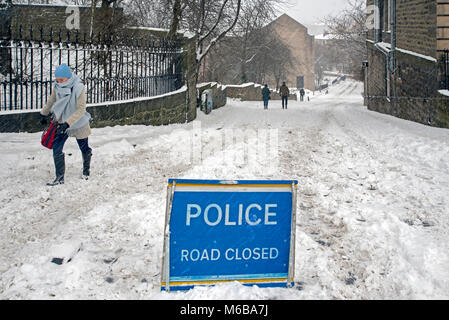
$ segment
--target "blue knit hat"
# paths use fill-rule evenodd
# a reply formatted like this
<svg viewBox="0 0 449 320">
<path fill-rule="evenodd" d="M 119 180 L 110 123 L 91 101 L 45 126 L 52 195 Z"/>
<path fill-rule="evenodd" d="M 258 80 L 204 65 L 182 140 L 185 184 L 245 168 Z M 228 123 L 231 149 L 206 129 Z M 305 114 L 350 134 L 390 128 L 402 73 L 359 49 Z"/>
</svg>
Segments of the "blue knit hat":
<svg viewBox="0 0 449 320">
<path fill-rule="evenodd" d="M 56 69 L 55 73 L 55 77 L 58 78 L 70 78 L 72 77 L 72 73 L 69 67 L 65 64 L 62 64 Z"/>
</svg>

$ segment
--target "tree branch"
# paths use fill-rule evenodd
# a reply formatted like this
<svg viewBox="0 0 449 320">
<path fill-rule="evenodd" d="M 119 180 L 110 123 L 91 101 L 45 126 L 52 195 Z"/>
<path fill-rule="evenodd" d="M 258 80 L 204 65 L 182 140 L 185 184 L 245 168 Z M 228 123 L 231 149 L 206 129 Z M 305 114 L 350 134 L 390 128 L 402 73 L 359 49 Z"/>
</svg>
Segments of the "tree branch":
<svg viewBox="0 0 449 320">
<path fill-rule="evenodd" d="M 243 0 L 238 0 L 237 6 L 237 10 L 233 23 L 225 30 L 215 38 L 211 40 L 209 44 L 203 52 L 202 49 L 201 45 L 198 46 L 197 57 L 197 67 L 199 67 L 203 59 L 208 53 L 212 47 L 216 45 L 216 43 L 222 39 L 229 31 L 233 29 L 238 20 L 240 12 L 241 6 L 241 1 Z"/>
<path fill-rule="evenodd" d="M 214 25 L 209 31 L 207 34 L 202 37 L 200 37 L 198 41 L 201 42 L 205 40 L 206 38 L 210 36 L 219 24 L 221 20 L 222 15 L 225 7 L 228 1 L 229 0 L 225 0 L 221 8 L 218 16 Z"/>
</svg>

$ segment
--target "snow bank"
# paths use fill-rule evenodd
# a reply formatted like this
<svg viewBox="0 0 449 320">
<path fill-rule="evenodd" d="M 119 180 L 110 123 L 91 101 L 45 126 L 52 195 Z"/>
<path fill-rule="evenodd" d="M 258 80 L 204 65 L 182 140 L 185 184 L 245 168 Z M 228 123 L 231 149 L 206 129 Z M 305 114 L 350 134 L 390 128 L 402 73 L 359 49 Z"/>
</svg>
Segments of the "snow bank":
<svg viewBox="0 0 449 320">
<path fill-rule="evenodd" d="M 0 293 L 0 299 L 264 299 L 449 299 L 449 198 L 449 166 L 446 158 L 449 153 L 449 130 L 429 127 L 366 110 L 360 95 L 362 83 L 347 81 L 332 87 L 328 95 L 317 96 L 310 103 L 291 102 L 288 110 L 282 110 L 280 101 L 271 101 L 268 111 L 258 102 L 239 102 L 229 98 L 227 106 L 207 115 L 200 113 L 196 122 L 158 127 L 134 126 L 94 129 L 89 141 L 93 149 L 92 176 L 89 181 L 81 180 L 81 156 L 75 141 L 70 138 L 65 147 L 67 165 L 65 185 L 52 188 L 44 186 L 54 175 L 51 153 L 39 145 L 40 134 L 0 134 Z M 299 183 L 297 214 L 295 276 L 296 285 L 293 289 L 248 287 L 235 282 L 209 287 L 199 287 L 187 292 L 160 293 L 160 276 L 165 208 L 166 185 L 168 178 L 249 179 L 297 179 Z M 258 152 L 260 146 L 274 146 L 272 153 Z M 62 258 L 62 265 L 52 262 L 54 258 Z"/>
</svg>

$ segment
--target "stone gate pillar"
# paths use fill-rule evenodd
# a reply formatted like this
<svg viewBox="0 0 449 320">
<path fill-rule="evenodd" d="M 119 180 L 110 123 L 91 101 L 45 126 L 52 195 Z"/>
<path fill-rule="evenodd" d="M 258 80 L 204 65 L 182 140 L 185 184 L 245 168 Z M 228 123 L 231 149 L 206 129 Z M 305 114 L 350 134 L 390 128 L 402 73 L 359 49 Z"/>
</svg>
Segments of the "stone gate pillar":
<svg viewBox="0 0 449 320">
<path fill-rule="evenodd" d="M 186 106 L 186 121 L 188 122 L 192 121 L 196 118 L 197 114 L 197 91 L 196 87 L 198 79 L 196 55 L 196 39 L 192 38 L 185 41 L 183 47 L 184 51 L 183 58 L 183 73 L 185 77 L 185 81 L 187 85 Z"/>
</svg>

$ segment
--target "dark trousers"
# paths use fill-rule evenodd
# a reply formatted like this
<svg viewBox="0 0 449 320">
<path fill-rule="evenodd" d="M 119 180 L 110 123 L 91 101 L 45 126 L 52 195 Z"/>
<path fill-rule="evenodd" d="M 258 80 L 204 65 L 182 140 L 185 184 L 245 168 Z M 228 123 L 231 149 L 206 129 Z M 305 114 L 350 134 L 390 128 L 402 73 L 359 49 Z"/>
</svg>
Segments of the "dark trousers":
<svg viewBox="0 0 449 320">
<path fill-rule="evenodd" d="M 288 100 L 288 96 L 282 96 L 282 108 L 285 109 L 283 108 L 287 109 Z"/>
<path fill-rule="evenodd" d="M 61 134 L 55 136 L 53 147 L 53 155 L 55 158 L 63 154 L 63 149 L 64 145 L 68 138 L 68 134 Z M 84 138 L 86 139 L 77 139 L 78 146 L 82 153 L 86 154 L 92 151 L 88 144 L 88 138 Z"/>
<path fill-rule="evenodd" d="M 300 95 L 300 101 L 304 101 L 304 95 Z"/>
</svg>

